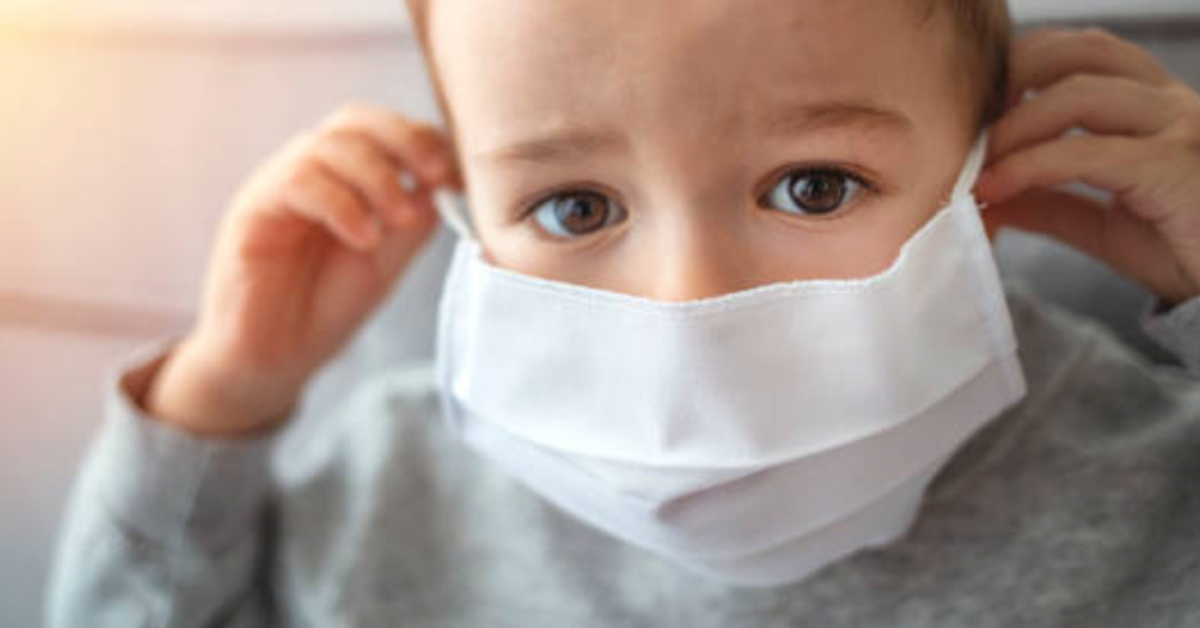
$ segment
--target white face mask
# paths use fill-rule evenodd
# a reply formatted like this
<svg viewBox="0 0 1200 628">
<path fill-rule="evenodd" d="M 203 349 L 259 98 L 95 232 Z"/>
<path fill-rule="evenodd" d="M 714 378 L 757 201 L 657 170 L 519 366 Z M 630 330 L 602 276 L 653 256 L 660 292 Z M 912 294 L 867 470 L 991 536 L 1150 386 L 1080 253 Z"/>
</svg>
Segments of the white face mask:
<svg viewBox="0 0 1200 628">
<path fill-rule="evenodd" d="M 447 198 L 439 198 L 439 210 L 461 233 L 441 302 L 437 356 L 444 414 L 463 439 L 559 508 L 616 537 L 735 583 L 769 585 L 795 581 L 861 548 L 895 541 L 911 526 L 927 483 L 969 436 L 1026 393 L 1012 327 L 989 243 L 970 192 L 985 153 L 982 135 L 962 172 L 950 202 L 906 243 L 892 266 L 878 276 L 857 280 L 810 280 L 774 284 L 700 301 L 668 303 L 522 275 L 492 266 Z"/>
</svg>

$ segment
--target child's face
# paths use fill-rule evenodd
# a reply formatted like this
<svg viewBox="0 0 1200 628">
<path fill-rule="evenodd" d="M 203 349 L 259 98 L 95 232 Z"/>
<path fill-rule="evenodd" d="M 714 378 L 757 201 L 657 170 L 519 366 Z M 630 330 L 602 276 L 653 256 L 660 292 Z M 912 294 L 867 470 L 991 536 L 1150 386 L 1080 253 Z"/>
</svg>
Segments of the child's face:
<svg viewBox="0 0 1200 628">
<path fill-rule="evenodd" d="M 924 2 L 885 0 L 436 0 L 429 9 L 431 51 L 453 123 L 477 232 L 493 264 L 532 275 L 663 300 L 681 301 L 714 296 L 767 283 L 799 279 L 864 277 L 887 268 L 904 242 L 945 202 L 974 136 L 975 113 L 954 63 L 954 36 L 948 19 L 924 20 Z"/>
</svg>

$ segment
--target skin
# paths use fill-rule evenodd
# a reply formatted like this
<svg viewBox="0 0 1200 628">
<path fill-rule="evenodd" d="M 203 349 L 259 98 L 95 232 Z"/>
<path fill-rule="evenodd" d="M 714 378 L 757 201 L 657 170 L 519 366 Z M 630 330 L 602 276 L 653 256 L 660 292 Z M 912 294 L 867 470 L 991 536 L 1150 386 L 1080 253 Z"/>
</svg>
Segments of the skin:
<svg viewBox="0 0 1200 628">
<path fill-rule="evenodd" d="M 667 301 L 695 300 L 789 279 L 864 277 L 888 267 L 904 241 L 944 203 L 974 137 L 973 116 L 950 65 L 953 33 L 944 15 L 925 23 L 911 4 L 865 0 L 732 3 L 722 0 L 655 3 L 642 1 L 526 0 L 516 9 L 509 0 L 439 0 L 430 6 L 429 25 L 433 52 L 455 133 L 475 224 L 490 260 L 496 265 L 532 275 Z M 862 176 L 871 186 L 838 211 L 818 217 L 786 212 L 798 206 L 764 206 L 759 198 L 793 170 L 832 165 Z M 554 237 L 522 213 L 548 193 L 595 191 L 621 204 L 625 218 L 603 229 L 575 238 Z M 571 146 L 550 146 L 582 136 L 605 137 Z"/>
<path fill-rule="evenodd" d="M 1178 304 L 1200 294 L 1200 95 L 1170 74 L 1146 51 L 1101 29 L 1073 30 L 1056 29 L 1032 33 L 1016 43 L 1012 56 L 1011 94 L 1014 105 L 994 127 L 988 167 L 977 187 L 977 197 L 993 206 L 984 216 L 993 230 L 1008 227 L 1047 234 L 1098 258 L 1169 302 Z M 1107 198 L 1096 200 L 1060 187 L 1078 182 L 1109 194 Z"/>
<path fill-rule="evenodd" d="M 780 280 L 871 275 L 886 267 L 907 238 L 943 204 L 974 136 L 973 113 L 955 84 L 949 24 L 916 20 L 899 3 L 846 0 L 837 3 L 704 0 L 656 3 L 639 0 L 437 0 L 430 16 L 431 41 L 454 135 L 374 106 L 347 107 L 297 137 L 254 173 L 232 201 L 212 256 L 197 322 L 165 358 L 146 390 L 130 392 L 152 417 L 209 438 L 264 433 L 288 420 L 309 378 L 343 346 L 395 285 L 438 225 L 430 191 L 442 186 L 465 191 L 491 263 L 529 274 L 669 301 L 699 299 Z M 1014 47 L 1011 109 L 993 127 L 989 166 L 977 189 L 990 230 L 1011 227 L 1044 232 L 1091 253 L 1173 302 L 1200 295 L 1200 96 L 1171 77 L 1146 52 L 1101 31 L 1051 30 L 1027 35 Z M 817 165 L 851 169 L 873 185 L 831 215 L 811 216 L 784 211 L 761 197 L 787 170 Z M 549 194 L 583 187 L 611 196 L 627 214 L 583 238 L 556 239 L 518 211 Z M 602 131 L 609 140 L 567 150 L 544 139 L 579 130 Z M 1078 181 L 1113 193 L 1108 202 L 1084 199 L 1057 186 Z M 888 111 L 899 125 L 860 115 L 865 107 Z M 762 122 L 782 119 L 792 123 L 767 134 Z"/>
</svg>

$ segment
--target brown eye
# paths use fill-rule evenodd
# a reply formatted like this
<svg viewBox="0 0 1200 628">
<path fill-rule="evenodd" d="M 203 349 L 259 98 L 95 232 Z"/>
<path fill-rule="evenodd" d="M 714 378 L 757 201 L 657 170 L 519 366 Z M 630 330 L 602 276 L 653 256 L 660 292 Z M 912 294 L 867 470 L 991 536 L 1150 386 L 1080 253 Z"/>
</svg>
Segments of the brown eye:
<svg viewBox="0 0 1200 628">
<path fill-rule="evenodd" d="M 805 215 L 824 215 L 832 213 L 844 207 L 862 191 L 864 185 L 860 179 L 847 172 L 830 169 L 799 170 L 788 175 L 763 199 L 762 203 L 789 213 Z"/>
<path fill-rule="evenodd" d="M 574 238 L 592 233 L 621 220 L 624 216 L 623 210 L 605 196 L 591 192 L 573 192 L 549 198 L 534 209 L 533 216 L 540 226 L 550 234 L 562 238 Z"/>
<path fill-rule="evenodd" d="M 835 175 L 828 173 L 813 173 L 815 174 L 797 178 L 792 182 L 791 193 L 792 199 L 801 207 L 805 208 L 809 213 L 820 214 L 830 213 L 840 207 L 846 196 L 846 182 Z"/>
</svg>

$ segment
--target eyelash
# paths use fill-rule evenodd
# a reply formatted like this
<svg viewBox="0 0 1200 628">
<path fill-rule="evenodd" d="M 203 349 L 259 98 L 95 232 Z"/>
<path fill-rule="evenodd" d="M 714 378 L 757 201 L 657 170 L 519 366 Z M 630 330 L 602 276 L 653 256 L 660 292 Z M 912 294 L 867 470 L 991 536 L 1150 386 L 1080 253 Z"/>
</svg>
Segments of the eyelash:
<svg viewBox="0 0 1200 628">
<path fill-rule="evenodd" d="M 844 167 L 835 165 L 813 165 L 799 166 L 793 165 L 783 169 L 768 179 L 769 183 L 764 192 L 756 192 L 756 202 L 765 209 L 775 209 L 782 213 L 796 215 L 795 213 L 766 206 L 765 201 L 771 192 L 790 177 L 803 176 L 831 176 L 842 177 L 860 188 L 851 200 L 853 206 L 862 201 L 856 198 L 860 195 L 874 196 L 880 194 L 880 188 L 867 177 Z M 518 222 L 536 222 L 536 212 L 547 203 L 554 200 L 577 195 L 597 195 L 623 208 L 623 205 L 601 186 L 594 184 L 573 184 L 542 193 L 533 200 L 521 204 L 517 216 Z M 557 241 L 583 239 L 608 228 L 604 227 L 594 232 L 568 238 L 547 233 L 545 236 Z M 827 220 L 831 218 L 816 214 L 803 216 L 808 219 Z M 839 215 L 847 211 L 843 205 L 829 213 Z M 546 230 L 536 223 L 533 228 L 542 233 Z"/>
</svg>

